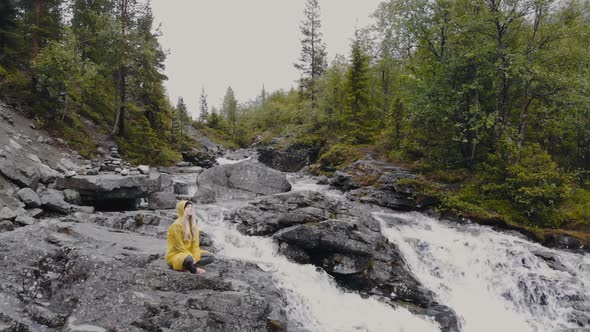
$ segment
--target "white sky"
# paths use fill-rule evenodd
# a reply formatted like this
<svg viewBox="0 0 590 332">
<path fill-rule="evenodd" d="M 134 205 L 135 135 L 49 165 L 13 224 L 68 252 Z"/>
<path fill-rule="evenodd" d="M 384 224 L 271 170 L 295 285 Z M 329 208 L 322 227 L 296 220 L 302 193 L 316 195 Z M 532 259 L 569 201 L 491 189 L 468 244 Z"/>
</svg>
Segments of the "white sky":
<svg viewBox="0 0 590 332">
<path fill-rule="evenodd" d="M 170 99 L 174 104 L 181 95 L 194 117 L 198 114 L 198 102 L 202 85 L 208 94 L 208 107 L 221 105 L 222 99 L 228 86 L 232 86 L 239 103 L 254 99 L 260 92 L 264 83 L 267 92 L 295 86 L 299 73 L 292 65 L 299 57 L 301 44 L 299 26 L 302 19 L 305 0 L 151 0 L 156 23 L 161 23 L 163 35 L 160 40 L 165 50 L 170 51 L 166 61 L 167 88 Z M 356 26 L 364 27 L 371 22 L 370 16 L 382 0 L 320 0 L 322 27 L 330 63 L 336 54 L 349 55 L 350 42 Z"/>
</svg>

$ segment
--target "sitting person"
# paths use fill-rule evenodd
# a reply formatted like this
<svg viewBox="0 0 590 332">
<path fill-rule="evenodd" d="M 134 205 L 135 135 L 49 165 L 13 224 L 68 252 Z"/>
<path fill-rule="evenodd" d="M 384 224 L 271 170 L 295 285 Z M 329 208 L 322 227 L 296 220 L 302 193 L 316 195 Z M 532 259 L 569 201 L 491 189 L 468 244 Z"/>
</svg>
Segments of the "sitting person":
<svg viewBox="0 0 590 332">
<path fill-rule="evenodd" d="M 169 228 L 167 234 L 167 244 L 166 261 L 174 270 L 181 271 L 189 271 L 195 274 L 201 274 L 206 271 L 198 266 L 206 265 L 214 261 L 214 256 L 208 252 L 199 248 L 199 229 L 193 209 L 193 204 L 189 201 L 179 201 L 177 205 L 178 218 Z"/>
</svg>

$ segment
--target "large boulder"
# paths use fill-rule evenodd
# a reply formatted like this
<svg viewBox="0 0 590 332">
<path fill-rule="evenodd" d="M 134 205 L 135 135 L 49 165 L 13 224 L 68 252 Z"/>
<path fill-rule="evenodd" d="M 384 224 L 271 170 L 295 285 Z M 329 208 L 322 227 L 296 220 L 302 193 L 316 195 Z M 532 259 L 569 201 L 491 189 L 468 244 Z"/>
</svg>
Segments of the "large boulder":
<svg viewBox="0 0 590 332">
<path fill-rule="evenodd" d="M 176 207 L 177 201 L 175 195 L 165 192 L 157 192 L 152 194 L 148 198 L 148 207 L 150 210 L 173 209 Z"/>
<path fill-rule="evenodd" d="M 41 195 L 41 202 L 44 209 L 61 213 L 66 214 L 70 212 L 70 204 L 65 201 L 65 197 L 63 192 L 53 189 L 49 189 Z"/>
<path fill-rule="evenodd" d="M 0 173 L 13 182 L 22 187 L 30 187 L 35 191 L 39 182 L 46 183 L 51 183 L 58 177 L 59 173 L 43 163 L 36 155 L 30 154 L 17 153 L 17 154 L 12 155 L 10 159 L 0 159 Z"/>
<path fill-rule="evenodd" d="M 284 172 L 295 172 L 300 170 L 304 167 L 316 161 L 318 151 L 315 149 L 305 144 L 295 143 L 297 144 L 291 144 L 285 147 L 269 146 L 258 147 L 258 160 L 265 165 Z"/>
<path fill-rule="evenodd" d="M 327 197 L 321 193 L 310 191 L 294 191 L 273 195 L 263 196 L 249 203 L 248 205 L 236 210 L 227 216 L 226 219 L 233 222 L 238 223 L 238 230 L 247 235 L 267 235 L 272 234 L 281 229 L 295 225 L 311 222 L 316 222 L 343 215 L 347 212 L 337 200 Z"/>
<path fill-rule="evenodd" d="M 214 191 L 216 199 L 250 199 L 260 195 L 265 195 L 291 191 L 291 185 L 287 180 L 285 174 L 256 162 L 248 161 L 243 161 L 236 163 L 217 166 L 204 171 L 197 179 L 197 186 L 199 191 L 207 189 Z"/>
<path fill-rule="evenodd" d="M 28 208 L 36 208 L 41 207 L 41 202 L 40 198 L 35 191 L 34 191 L 30 188 L 24 188 L 20 190 L 17 193 L 20 198 L 25 204 Z"/>
<path fill-rule="evenodd" d="M 207 274 L 198 277 L 172 270 L 165 264 L 163 249 L 167 240 L 120 230 L 114 231 L 107 228 L 85 223 L 47 221 L 0 235 L 4 260 L 0 273 L 0 326 L 9 327 L 7 331 L 174 331 L 273 331 L 267 326 L 290 326 L 284 310 L 285 303 L 270 274 L 263 271 L 254 264 L 221 258 L 207 268 Z"/>
<path fill-rule="evenodd" d="M 135 209 L 137 205 L 137 201 L 142 198 L 146 198 L 153 193 L 160 191 L 165 188 L 171 187 L 171 182 L 169 176 L 158 173 L 150 173 L 150 175 L 126 176 L 125 177 L 113 174 L 104 174 L 93 176 L 78 176 L 71 178 L 58 178 L 55 184 L 56 189 L 64 190 L 69 189 L 77 191 L 80 195 L 80 203 L 83 205 L 94 206 L 101 210 L 114 210 Z"/>
<path fill-rule="evenodd" d="M 192 148 L 191 150 L 183 151 L 182 156 L 184 161 L 189 163 L 189 165 L 194 165 L 199 166 L 203 168 L 208 168 L 213 167 L 216 163 L 216 159 L 217 157 L 215 153 L 204 149 L 200 149 Z"/>
</svg>

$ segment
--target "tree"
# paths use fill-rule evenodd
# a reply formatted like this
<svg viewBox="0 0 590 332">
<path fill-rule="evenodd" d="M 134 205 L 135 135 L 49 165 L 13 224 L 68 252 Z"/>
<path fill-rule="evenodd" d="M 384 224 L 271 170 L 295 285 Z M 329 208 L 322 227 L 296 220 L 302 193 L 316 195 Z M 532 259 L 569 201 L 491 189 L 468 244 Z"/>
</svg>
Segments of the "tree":
<svg viewBox="0 0 590 332">
<path fill-rule="evenodd" d="M 180 134 L 181 138 L 185 133 L 186 131 L 186 127 L 189 125 L 190 121 L 190 117 L 188 113 L 188 109 L 182 97 L 179 97 L 177 103 L 175 110 L 176 108 L 176 115 L 178 130 Z"/>
<path fill-rule="evenodd" d="M 369 60 L 363 49 L 359 32 L 357 29 L 351 48 L 351 62 L 347 77 L 347 85 L 349 94 L 351 115 L 348 120 L 349 127 L 353 129 L 351 133 L 357 142 L 362 142 L 366 140 L 366 135 L 368 134 L 363 126 L 366 121 L 370 120 L 368 111 L 369 71 Z"/>
<path fill-rule="evenodd" d="M 230 87 L 228 87 L 225 95 L 223 100 L 223 104 L 222 111 L 227 122 L 229 126 L 230 133 L 235 142 L 236 137 L 237 121 L 237 101 L 233 89 Z"/>
<path fill-rule="evenodd" d="M 203 86 L 202 89 L 200 97 L 200 113 L 199 118 L 201 123 L 205 123 L 209 116 L 207 98 L 205 91 Z"/>
<path fill-rule="evenodd" d="M 303 36 L 301 40 L 302 47 L 299 62 L 294 66 L 301 71 L 300 88 L 304 94 L 309 96 L 312 110 L 316 110 L 318 94 L 317 85 L 318 80 L 324 72 L 327 66 L 325 45 L 322 40 L 323 35 L 321 31 L 320 10 L 318 0 L 307 0 L 305 5 L 304 14 L 304 19 L 301 23 L 300 30 Z"/>
</svg>

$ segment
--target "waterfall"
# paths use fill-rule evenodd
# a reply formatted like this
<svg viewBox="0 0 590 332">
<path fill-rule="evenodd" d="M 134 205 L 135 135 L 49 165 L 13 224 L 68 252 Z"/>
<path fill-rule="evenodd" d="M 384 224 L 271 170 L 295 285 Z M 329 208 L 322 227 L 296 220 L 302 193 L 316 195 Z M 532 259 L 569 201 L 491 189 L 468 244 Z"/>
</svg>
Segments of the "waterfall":
<svg viewBox="0 0 590 332">
<path fill-rule="evenodd" d="M 303 265 L 290 262 L 287 258 L 277 252 L 277 247 L 271 238 L 251 236 L 246 236 L 238 232 L 234 225 L 224 222 L 223 213 L 232 207 L 225 201 L 223 204 L 201 205 L 198 212 L 202 230 L 211 236 L 217 250 L 216 254 L 222 257 L 256 263 L 263 269 L 271 273 L 274 280 L 287 302 L 287 313 L 290 321 L 297 324 L 289 330 L 304 331 L 364 331 L 379 332 L 404 331 L 408 332 L 419 331 L 438 331 L 437 324 L 428 318 L 417 316 L 402 308 L 394 308 L 373 298 L 363 298 L 358 294 L 341 290 L 331 276 L 311 265 Z"/>
<path fill-rule="evenodd" d="M 472 224 L 456 224 L 434 219 L 419 213 L 373 213 L 381 221 L 383 234 L 398 246 L 406 262 L 419 281 L 437 294 L 438 300 L 452 308 L 462 320 L 463 331 L 559 331 L 580 328 L 574 317 L 590 310 L 590 256 L 549 249 L 515 235 L 495 231 L 490 228 Z"/>
</svg>

